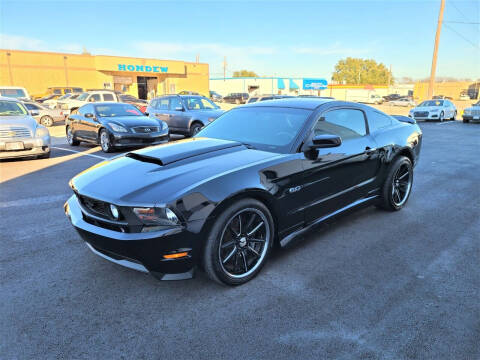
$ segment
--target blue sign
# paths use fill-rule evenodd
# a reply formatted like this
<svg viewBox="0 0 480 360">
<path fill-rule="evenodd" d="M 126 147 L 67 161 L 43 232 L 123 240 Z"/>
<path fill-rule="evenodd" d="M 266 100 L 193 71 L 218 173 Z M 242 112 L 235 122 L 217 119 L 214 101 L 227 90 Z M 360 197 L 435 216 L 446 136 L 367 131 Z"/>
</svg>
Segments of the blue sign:
<svg viewBox="0 0 480 360">
<path fill-rule="evenodd" d="M 326 79 L 324 79 L 304 78 L 303 81 L 303 90 L 323 90 L 327 89 L 327 88 L 328 83 Z"/>
<path fill-rule="evenodd" d="M 164 73 L 168 72 L 168 67 L 151 66 L 124 64 L 118 64 L 118 70 L 121 71 L 129 71 L 133 72 L 134 71 L 139 72 L 143 72 Z"/>
</svg>

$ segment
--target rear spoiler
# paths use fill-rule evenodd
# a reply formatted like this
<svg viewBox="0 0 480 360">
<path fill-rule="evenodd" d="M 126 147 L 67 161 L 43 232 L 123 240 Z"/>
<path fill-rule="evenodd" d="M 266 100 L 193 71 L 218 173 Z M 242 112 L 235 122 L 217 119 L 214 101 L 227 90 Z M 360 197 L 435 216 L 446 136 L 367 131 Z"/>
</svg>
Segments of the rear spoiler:
<svg viewBox="0 0 480 360">
<path fill-rule="evenodd" d="M 398 120 L 402 122 L 408 122 L 406 123 L 416 124 L 416 120 L 413 118 L 407 116 L 401 115 L 393 115 L 391 116 Z"/>
</svg>

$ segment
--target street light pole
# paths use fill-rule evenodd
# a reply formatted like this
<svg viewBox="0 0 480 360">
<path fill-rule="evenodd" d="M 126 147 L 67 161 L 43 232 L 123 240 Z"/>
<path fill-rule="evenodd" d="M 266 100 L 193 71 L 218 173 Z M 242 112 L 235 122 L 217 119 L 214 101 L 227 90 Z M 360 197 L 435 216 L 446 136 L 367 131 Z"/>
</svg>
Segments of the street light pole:
<svg viewBox="0 0 480 360">
<path fill-rule="evenodd" d="M 428 90 L 428 99 L 432 98 L 433 94 L 435 78 L 436 69 L 437 61 L 438 47 L 439 43 L 442 24 L 443 20 L 443 16 L 445 4 L 445 0 L 441 0 L 440 9 L 438 19 L 436 34 L 435 40 L 433 57 L 432 61 L 431 72 Z"/>
</svg>

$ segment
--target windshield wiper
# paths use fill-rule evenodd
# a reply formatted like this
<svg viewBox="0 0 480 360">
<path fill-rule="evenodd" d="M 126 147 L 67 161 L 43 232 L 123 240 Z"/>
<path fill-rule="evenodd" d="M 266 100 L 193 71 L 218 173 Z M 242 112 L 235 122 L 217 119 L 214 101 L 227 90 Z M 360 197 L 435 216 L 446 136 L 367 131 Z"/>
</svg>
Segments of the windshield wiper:
<svg viewBox="0 0 480 360">
<path fill-rule="evenodd" d="M 162 166 L 164 166 L 164 163 L 159 159 L 155 157 L 150 156 L 136 153 L 130 153 L 132 152 L 125 154 L 125 157 L 128 157 L 139 161 L 151 163 L 156 164 Z"/>
</svg>

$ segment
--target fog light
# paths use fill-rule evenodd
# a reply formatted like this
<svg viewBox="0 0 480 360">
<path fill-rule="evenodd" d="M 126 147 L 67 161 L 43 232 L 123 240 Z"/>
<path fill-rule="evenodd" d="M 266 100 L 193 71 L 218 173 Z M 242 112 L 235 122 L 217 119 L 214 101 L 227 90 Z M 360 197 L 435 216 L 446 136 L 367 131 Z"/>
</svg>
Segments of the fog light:
<svg viewBox="0 0 480 360">
<path fill-rule="evenodd" d="M 118 220 L 119 218 L 119 213 L 118 209 L 115 205 L 111 204 L 110 205 L 110 209 L 111 213 L 114 218 L 114 219 Z"/>
</svg>

